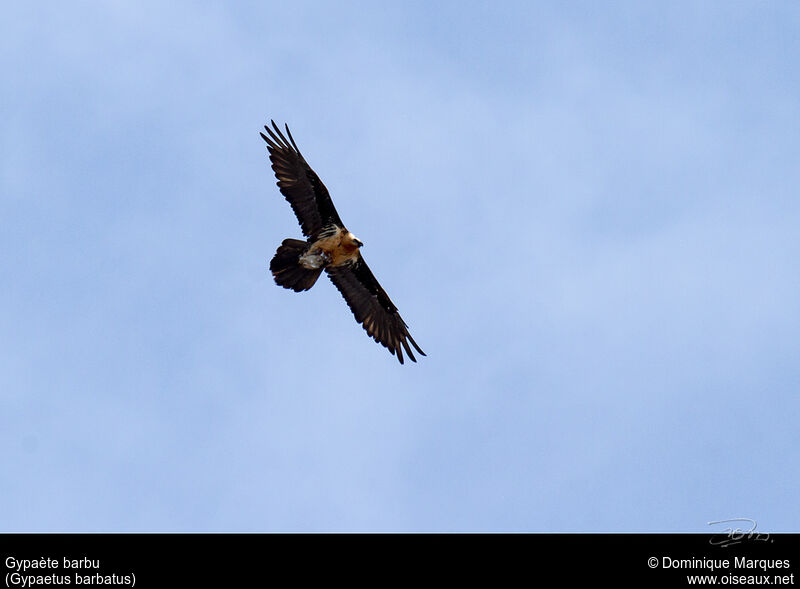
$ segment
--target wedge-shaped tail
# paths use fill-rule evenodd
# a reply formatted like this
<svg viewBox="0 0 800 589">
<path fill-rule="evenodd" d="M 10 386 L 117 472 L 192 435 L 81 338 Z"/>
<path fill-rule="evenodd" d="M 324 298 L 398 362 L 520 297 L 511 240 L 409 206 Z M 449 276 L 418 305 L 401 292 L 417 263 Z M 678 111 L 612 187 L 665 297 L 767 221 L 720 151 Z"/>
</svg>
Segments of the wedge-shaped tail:
<svg viewBox="0 0 800 589">
<path fill-rule="evenodd" d="M 315 283 L 322 272 L 322 268 L 314 269 L 308 269 L 300 265 L 300 258 L 307 250 L 309 244 L 305 241 L 294 239 L 285 239 L 278 248 L 270 263 L 270 269 L 277 284 L 285 288 L 299 292 L 310 289 Z"/>
</svg>

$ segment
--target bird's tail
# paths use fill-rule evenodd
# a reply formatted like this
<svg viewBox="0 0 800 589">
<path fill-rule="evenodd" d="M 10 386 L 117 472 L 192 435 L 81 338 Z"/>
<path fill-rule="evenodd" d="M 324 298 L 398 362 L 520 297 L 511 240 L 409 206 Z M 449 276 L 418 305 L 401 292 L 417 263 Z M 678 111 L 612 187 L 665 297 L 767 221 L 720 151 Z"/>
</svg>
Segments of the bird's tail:
<svg viewBox="0 0 800 589">
<path fill-rule="evenodd" d="M 315 269 L 307 269 L 300 264 L 299 259 L 308 250 L 308 242 L 295 239 L 285 239 L 278 248 L 270 263 L 270 269 L 277 284 L 285 288 L 298 292 L 310 289 L 314 285 L 322 271 L 322 267 Z"/>
</svg>

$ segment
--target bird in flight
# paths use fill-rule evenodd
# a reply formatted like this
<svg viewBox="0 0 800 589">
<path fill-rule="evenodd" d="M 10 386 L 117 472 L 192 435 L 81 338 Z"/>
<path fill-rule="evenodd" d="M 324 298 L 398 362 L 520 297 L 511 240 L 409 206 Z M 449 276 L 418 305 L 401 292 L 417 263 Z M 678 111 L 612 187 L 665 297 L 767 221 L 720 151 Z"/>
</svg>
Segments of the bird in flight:
<svg viewBox="0 0 800 589">
<path fill-rule="evenodd" d="M 305 240 L 286 238 L 278 248 L 270 263 L 270 269 L 277 285 L 299 292 L 310 289 L 324 270 L 344 298 L 358 322 L 375 341 L 381 344 L 403 364 L 403 349 L 412 361 L 417 362 L 409 343 L 421 355 L 426 356 L 410 334 L 397 309 L 370 270 L 359 251 L 364 244 L 345 228 L 332 202 L 328 190 L 300 153 L 286 124 L 286 137 L 272 120 L 272 128 L 265 126 L 267 134 L 261 133 L 261 137 L 265 140 L 279 189 L 291 206 L 300 224 Z"/>
</svg>

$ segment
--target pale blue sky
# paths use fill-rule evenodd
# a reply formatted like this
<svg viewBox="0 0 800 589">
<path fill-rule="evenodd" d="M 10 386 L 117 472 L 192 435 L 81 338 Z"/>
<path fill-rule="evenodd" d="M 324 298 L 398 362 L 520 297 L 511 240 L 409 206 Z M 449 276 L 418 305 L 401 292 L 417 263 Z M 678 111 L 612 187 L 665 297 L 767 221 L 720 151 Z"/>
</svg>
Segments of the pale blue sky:
<svg viewBox="0 0 800 589">
<path fill-rule="evenodd" d="M 12 531 L 708 531 L 711 520 L 748 516 L 764 531 L 800 531 L 800 337 L 800 198 L 800 10 L 795 2 L 556 2 L 228 3 L 140 2 L 12 3 L 5 7 L 0 29 L 3 115 L 0 119 L 0 448 L 0 529 Z M 288 123 L 304 155 L 329 187 L 343 221 L 365 242 L 364 255 L 429 357 L 403 366 L 366 336 L 328 280 L 299 295 L 274 286 L 266 266 L 282 238 L 301 236 L 291 210 L 278 192 L 258 131 L 271 118 Z"/>
</svg>

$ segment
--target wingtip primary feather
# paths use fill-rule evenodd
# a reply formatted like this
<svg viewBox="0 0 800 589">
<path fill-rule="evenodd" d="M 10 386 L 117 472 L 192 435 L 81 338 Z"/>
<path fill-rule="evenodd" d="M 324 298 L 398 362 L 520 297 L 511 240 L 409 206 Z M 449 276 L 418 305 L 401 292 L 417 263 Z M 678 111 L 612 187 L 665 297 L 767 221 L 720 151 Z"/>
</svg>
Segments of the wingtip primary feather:
<svg viewBox="0 0 800 589">
<path fill-rule="evenodd" d="M 402 345 L 405 349 L 408 357 L 414 362 L 416 362 L 416 360 L 408 344 L 407 338 L 406 340 L 405 338 L 400 341 L 402 341 Z M 399 350 L 400 346 L 398 346 Z"/>
<path fill-rule="evenodd" d="M 269 137 L 263 133 L 260 133 L 261 136 L 272 150 L 280 150 L 283 148 L 280 144 L 279 140 L 275 137 L 273 132 L 266 126 L 263 128 L 269 133 Z"/>
<path fill-rule="evenodd" d="M 277 125 L 274 120 L 271 119 L 272 128 L 265 125 L 265 129 L 275 144 L 275 149 L 281 149 L 292 150 L 302 157 L 288 129 L 288 125 L 286 125 L 286 129 L 291 141 L 287 140 L 283 133 Z"/>
<path fill-rule="evenodd" d="M 410 334 L 411 333 L 406 333 L 408 339 L 420 355 L 425 356 L 427 356 L 426 355 L 413 338 Z"/>
<path fill-rule="evenodd" d="M 288 124 L 285 123 L 285 128 L 290 141 L 296 152 L 299 154 L 301 153 L 295 142 L 289 129 Z"/>
<path fill-rule="evenodd" d="M 277 134 L 281 139 L 283 144 L 285 144 L 288 148 L 288 143 L 282 133 L 280 129 L 277 125 L 274 121 L 271 121 L 274 129 Z"/>
</svg>

